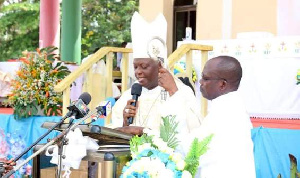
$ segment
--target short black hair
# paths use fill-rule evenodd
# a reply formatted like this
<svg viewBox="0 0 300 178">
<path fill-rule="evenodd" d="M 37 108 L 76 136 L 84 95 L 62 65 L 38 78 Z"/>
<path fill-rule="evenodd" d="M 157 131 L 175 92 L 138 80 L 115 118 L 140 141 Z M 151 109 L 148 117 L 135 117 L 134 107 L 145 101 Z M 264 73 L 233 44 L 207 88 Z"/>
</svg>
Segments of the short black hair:
<svg viewBox="0 0 300 178">
<path fill-rule="evenodd" d="M 127 43 L 128 42 L 122 42 L 121 45 L 121 47 L 126 47 Z"/>
<path fill-rule="evenodd" d="M 219 56 L 214 58 L 220 59 L 218 65 L 219 70 L 227 81 L 232 83 L 237 88 L 238 88 L 242 77 L 242 68 L 240 63 L 236 58 L 229 56 Z"/>
</svg>

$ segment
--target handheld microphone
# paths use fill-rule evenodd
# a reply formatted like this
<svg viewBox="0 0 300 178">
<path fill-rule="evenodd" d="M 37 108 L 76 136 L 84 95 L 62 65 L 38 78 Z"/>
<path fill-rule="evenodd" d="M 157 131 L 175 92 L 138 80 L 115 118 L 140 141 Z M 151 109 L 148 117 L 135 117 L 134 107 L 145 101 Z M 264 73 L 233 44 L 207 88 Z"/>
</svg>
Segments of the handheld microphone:
<svg viewBox="0 0 300 178">
<path fill-rule="evenodd" d="M 142 90 L 142 86 L 138 83 L 134 83 L 131 89 L 132 100 L 133 98 L 135 101 L 136 102 L 132 102 L 131 105 L 135 107 L 136 107 L 136 104 L 138 100 L 138 98 L 141 94 Z M 133 117 L 129 117 L 127 121 L 128 125 L 133 123 Z"/>
<path fill-rule="evenodd" d="M 70 111 L 67 114 L 68 117 L 75 116 L 75 119 L 78 119 L 83 117 L 89 112 L 89 108 L 87 106 L 90 102 L 91 101 L 91 97 L 89 93 L 85 92 L 80 95 L 78 100 L 72 102 L 70 106 L 69 106 L 66 108 Z"/>
</svg>

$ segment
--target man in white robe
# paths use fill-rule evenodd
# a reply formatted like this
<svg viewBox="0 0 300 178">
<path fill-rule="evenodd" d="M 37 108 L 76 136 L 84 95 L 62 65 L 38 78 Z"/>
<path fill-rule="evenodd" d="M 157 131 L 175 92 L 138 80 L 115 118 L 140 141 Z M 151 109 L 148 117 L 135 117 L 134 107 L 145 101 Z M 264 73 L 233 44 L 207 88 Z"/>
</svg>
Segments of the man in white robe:
<svg viewBox="0 0 300 178">
<path fill-rule="evenodd" d="M 192 129 L 200 126 L 201 119 L 200 114 L 200 110 L 192 90 L 187 86 L 183 84 L 180 80 L 175 78 L 165 67 L 164 69 L 162 62 L 149 56 L 148 47 L 148 43 L 154 37 L 158 37 L 164 41 L 166 41 L 167 24 L 163 15 L 161 14 L 151 23 L 146 22 L 138 13 L 135 13 L 132 18 L 131 25 L 133 56 L 134 60 L 133 62 L 135 75 L 138 83 L 142 85 L 142 92 L 140 97 L 138 98 L 137 107 L 131 105 L 132 101 L 131 89 L 130 89 L 123 93 L 119 100 L 116 103 L 112 110 L 112 123 L 113 127 L 121 127 L 118 129 L 124 132 L 140 135 L 138 134 L 142 134 L 143 128 L 148 128 L 158 130 L 162 121 L 161 117 L 164 117 L 170 115 L 176 115 L 176 119 L 179 123 L 178 130 L 181 134 L 189 133 Z M 167 54 L 165 46 L 163 49 L 159 49 L 159 52 L 158 56 L 167 59 Z M 167 95 L 166 100 L 162 99 L 161 94 L 161 90 L 165 90 Z M 128 124 L 127 121 L 129 117 L 133 117 L 133 124 Z"/>
<path fill-rule="evenodd" d="M 252 126 L 249 115 L 247 113 L 240 95 L 238 91 L 237 92 L 242 75 L 242 69 L 239 62 L 235 58 L 227 56 L 219 56 L 208 61 L 205 66 L 202 73 L 202 77 L 200 81 L 200 90 L 205 98 L 211 101 L 210 109 L 208 115 L 204 118 L 201 127 L 193 131 L 193 134 L 201 140 L 213 133 L 213 135 L 208 151 L 200 157 L 200 166 L 196 177 L 207 178 L 218 178 L 222 177 L 227 178 L 255 178 L 255 169 L 253 149 L 253 143 L 251 139 L 251 132 Z"/>
</svg>

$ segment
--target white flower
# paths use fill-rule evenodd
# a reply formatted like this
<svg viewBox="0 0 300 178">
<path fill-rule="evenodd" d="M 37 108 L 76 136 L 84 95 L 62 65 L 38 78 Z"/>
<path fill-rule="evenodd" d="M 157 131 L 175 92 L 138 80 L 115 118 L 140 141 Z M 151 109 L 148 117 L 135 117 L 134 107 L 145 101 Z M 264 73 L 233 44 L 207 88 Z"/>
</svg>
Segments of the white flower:
<svg viewBox="0 0 300 178">
<path fill-rule="evenodd" d="M 161 147 L 162 147 L 167 144 L 162 140 L 162 139 L 158 137 L 154 137 L 152 140 L 154 145 L 155 145 L 160 148 Z"/>
<path fill-rule="evenodd" d="M 158 178 L 169 178 L 174 177 L 174 174 L 172 170 L 168 169 L 162 169 L 159 173 L 157 177 Z"/>
<path fill-rule="evenodd" d="M 160 159 L 154 159 L 150 161 L 147 166 L 147 170 L 150 176 L 155 176 L 159 174 L 159 172 L 160 172 L 164 169 L 166 169 L 164 163 L 162 163 Z"/>
<path fill-rule="evenodd" d="M 176 152 L 177 153 L 173 153 L 171 156 L 171 159 L 176 163 L 182 160 L 182 155 L 181 154 Z"/>
<path fill-rule="evenodd" d="M 143 131 L 143 133 L 147 134 L 149 136 L 159 137 L 159 132 L 155 130 L 152 130 L 148 128 L 144 128 Z"/>
<path fill-rule="evenodd" d="M 153 144 L 157 146 L 159 150 L 165 153 L 171 154 L 174 150 L 172 148 L 168 147 L 166 142 L 164 142 L 161 138 L 157 137 L 154 137 L 153 140 Z"/>
<path fill-rule="evenodd" d="M 137 155 L 135 152 L 131 151 L 131 155 L 132 159 L 135 159 Z"/>
<path fill-rule="evenodd" d="M 181 160 L 177 162 L 176 165 L 178 170 L 183 170 L 185 166 L 185 161 L 183 160 Z"/>
<path fill-rule="evenodd" d="M 192 178 L 192 177 L 191 173 L 187 171 L 183 171 L 182 174 L 182 178 Z"/>
<path fill-rule="evenodd" d="M 140 153 L 144 150 L 147 149 L 151 149 L 152 148 L 150 143 L 145 143 L 143 144 L 138 146 L 138 153 Z"/>
</svg>

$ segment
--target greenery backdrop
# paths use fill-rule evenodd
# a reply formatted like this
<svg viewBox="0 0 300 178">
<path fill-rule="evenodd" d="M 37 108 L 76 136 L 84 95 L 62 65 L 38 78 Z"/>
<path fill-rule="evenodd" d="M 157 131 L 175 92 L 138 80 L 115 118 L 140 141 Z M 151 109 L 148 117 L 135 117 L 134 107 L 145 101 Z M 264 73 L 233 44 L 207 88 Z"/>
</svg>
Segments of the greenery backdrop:
<svg viewBox="0 0 300 178">
<path fill-rule="evenodd" d="M 82 58 L 83 58 L 92 53 L 97 47 L 110 46 L 120 46 L 123 41 L 131 41 L 130 34 L 130 20 L 133 12 L 138 10 L 138 0 L 82 0 Z M 0 61 L 4 61 L 17 58 L 21 56 L 21 52 L 25 50 L 31 51 L 35 51 L 39 44 L 39 12 L 40 0 L 0 0 Z"/>
</svg>

